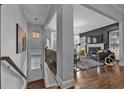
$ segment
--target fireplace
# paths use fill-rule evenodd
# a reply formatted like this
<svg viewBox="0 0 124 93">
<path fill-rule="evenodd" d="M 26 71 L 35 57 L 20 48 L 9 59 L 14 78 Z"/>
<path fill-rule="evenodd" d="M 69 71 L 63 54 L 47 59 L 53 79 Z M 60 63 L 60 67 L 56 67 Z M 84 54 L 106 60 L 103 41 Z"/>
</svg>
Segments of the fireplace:
<svg viewBox="0 0 124 93">
<path fill-rule="evenodd" d="M 97 54 L 98 50 L 103 49 L 104 49 L 104 43 L 100 43 L 98 44 L 87 44 L 87 54 L 90 55 L 94 54 L 95 56 Z"/>
<path fill-rule="evenodd" d="M 88 51 L 89 49 L 89 54 L 88 52 L 89 55 L 94 54 L 96 55 L 99 49 L 100 51 L 101 47 L 89 47 Z"/>
</svg>

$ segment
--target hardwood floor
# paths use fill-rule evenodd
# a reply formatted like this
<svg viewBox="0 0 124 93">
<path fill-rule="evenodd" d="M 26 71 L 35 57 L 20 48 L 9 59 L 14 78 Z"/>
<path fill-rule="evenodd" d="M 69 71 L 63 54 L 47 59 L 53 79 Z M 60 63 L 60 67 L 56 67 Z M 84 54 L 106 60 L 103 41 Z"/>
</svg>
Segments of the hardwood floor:
<svg viewBox="0 0 124 93">
<path fill-rule="evenodd" d="M 40 89 L 45 88 L 44 80 L 42 78 L 41 80 L 33 81 L 28 83 L 27 88 L 28 89 Z"/>
<path fill-rule="evenodd" d="M 27 88 L 28 89 L 61 89 L 60 86 L 55 86 L 47 88 L 45 86 L 44 80 L 42 79 L 40 80 L 33 81 L 28 83 Z"/>
<path fill-rule="evenodd" d="M 103 66 L 95 68 L 90 69 L 85 71 L 81 71 L 81 70 L 77 72 L 74 72 L 75 84 L 75 86 L 68 89 L 119 89 L 124 88 L 124 67 L 116 65 L 114 66 Z M 39 81 L 31 82 L 29 83 L 27 88 L 30 89 L 38 89 L 45 88 L 45 85 L 43 80 L 37 80 Z M 61 89 L 60 86 L 53 86 L 55 87 L 46 88 L 49 89 Z"/>
<path fill-rule="evenodd" d="M 117 89 L 124 88 L 124 67 L 116 65 L 114 66 L 103 66 L 91 69 L 85 71 L 81 71 L 74 73 L 75 75 L 74 74 L 76 82 L 74 88 L 77 89 Z"/>
</svg>

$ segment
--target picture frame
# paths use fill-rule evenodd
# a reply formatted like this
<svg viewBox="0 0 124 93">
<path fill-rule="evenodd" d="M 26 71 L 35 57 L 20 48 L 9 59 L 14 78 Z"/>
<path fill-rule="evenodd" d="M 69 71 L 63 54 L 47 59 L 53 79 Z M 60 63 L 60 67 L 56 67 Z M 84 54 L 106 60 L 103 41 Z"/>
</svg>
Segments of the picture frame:
<svg viewBox="0 0 124 93">
<path fill-rule="evenodd" d="M 19 24 L 16 24 L 16 54 L 26 51 L 26 33 Z"/>
</svg>

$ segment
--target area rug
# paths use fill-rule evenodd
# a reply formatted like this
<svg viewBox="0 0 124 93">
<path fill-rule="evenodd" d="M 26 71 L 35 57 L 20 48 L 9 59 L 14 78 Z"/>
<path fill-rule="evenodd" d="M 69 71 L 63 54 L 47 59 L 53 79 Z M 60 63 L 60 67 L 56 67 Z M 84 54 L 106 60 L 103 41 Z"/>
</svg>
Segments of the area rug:
<svg viewBox="0 0 124 93">
<path fill-rule="evenodd" d="M 77 63 L 77 67 L 81 70 L 85 71 L 86 70 L 100 66 L 105 65 L 103 63 L 99 63 L 98 61 L 91 59 L 87 57 L 81 57 L 79 62 Z"/>
</svg>

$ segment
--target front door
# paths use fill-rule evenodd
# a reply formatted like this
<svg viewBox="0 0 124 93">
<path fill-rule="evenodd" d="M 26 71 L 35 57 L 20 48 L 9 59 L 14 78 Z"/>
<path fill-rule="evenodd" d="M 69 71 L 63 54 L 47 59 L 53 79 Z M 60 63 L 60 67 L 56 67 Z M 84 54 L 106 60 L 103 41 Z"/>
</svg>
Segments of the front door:
<svg viewBox="0 0 124 93">
<path fill-rule="evenodd" d="M 42 62 L 43 64 L 42 60 L 43 62 L 42 57 L 42 52 L 39 50 L 30 50 L 28 53 L 28 63 L 29 61 L 28 68 L 28 81 L 33 81 L 38 80 L 43 78 L 43 67 L 42 64 L 43 66 Z"/>
</svg>

